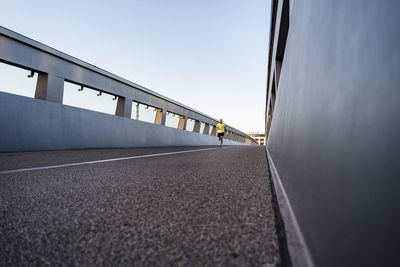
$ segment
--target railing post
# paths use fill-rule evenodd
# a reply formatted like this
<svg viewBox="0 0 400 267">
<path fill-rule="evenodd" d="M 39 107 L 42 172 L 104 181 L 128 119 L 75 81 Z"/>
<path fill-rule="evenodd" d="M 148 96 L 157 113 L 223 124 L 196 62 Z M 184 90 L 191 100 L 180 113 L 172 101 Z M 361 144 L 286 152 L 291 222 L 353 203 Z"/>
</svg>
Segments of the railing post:
<svg viewBox="0 0 400 267">
<path fill-rule="evenodd" d="M 212 129 L 211 134 L 211 136 L 216 136 L 216 126 L 212 125 L 211 124 Z"/>
<path fill-rule="evenodd" d="M 186 130 L 187 118 L 187 117 L 180 115 L 179 118 L 178 129 L 185 130 Z"/>
<path fill-rule="evenodd" d="M 207 123 L 205 123 L 205 126 L 203 130 L 203 134 L 209 135 L 209 124 Z"/>
<path fill-rule="evenodd" d="M 118 97 L 118 100 L 115 115 L 123 117 L 127 117 L 129 118 L 131 117 L 132 107 L 132 100 L 124 97 Z"/>
<path fill-rule="evenodd" d="M 45 100 L 62 104 L 63 100 L 64 83 L 64 79 L 50 74 L 44 73 L 39 73 L 36 86 L 35 94 L 35 98 Z"/>
<path fill-rule="evenodd" d="M 236 134 L 235 135 L 235 141 L 238 141 L 239 143 L 240 137 L 240 136 Z"/>
<path fill-rule="evenodd" d="M 187 118 L 185 115 L 184 119 L 184 123 L 183 130 L 186 130 L 187 128 Z"/>
<path fill-rule="evenodd" d="M 195 119 L 194 129 L 193 127 L 193 132 L 195 132 L 199 133 L 200 131 L 200 121 L 196 120 Z"/>
<path fill-rule="evenodd" d="M 165 109 L 161 109 L 157 108 L 156 114 L 155 121 L 154 123 L 160 125 L 165 125 L 166 117 L 166 113 Z"/>
</svg>

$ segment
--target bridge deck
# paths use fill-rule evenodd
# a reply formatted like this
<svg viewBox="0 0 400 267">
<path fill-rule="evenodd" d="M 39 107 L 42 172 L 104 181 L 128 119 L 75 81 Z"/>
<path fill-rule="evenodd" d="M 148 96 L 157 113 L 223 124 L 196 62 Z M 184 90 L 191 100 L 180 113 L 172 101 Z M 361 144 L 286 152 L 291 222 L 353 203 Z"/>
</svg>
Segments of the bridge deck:
<svg viewBox="0 0 400 267">
<path fill-rule="evenodd" d="M 0 266 L 30 264 L 107 265 L 172 265 L 253 265 L 277 266 L 280 260 L 266 161 L 265 149 L 260 147 L 239 147 L 217 148 L 179 153 L 68 166 L 4 173 L 8 170 L 93 161 L 105 159 L 129 157 L 205 148 L 181 147 L 167 148 L 114 149 L 16 153 L 0 153 L 0 212 L 0 238 Z"/>
</svg>

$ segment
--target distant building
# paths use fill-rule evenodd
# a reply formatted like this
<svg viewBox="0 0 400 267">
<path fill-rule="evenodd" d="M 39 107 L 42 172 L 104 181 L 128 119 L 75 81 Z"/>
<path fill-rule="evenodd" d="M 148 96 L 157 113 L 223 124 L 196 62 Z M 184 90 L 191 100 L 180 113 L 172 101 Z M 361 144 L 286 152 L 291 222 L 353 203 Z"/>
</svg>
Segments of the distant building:
<svg viewBox="0 0 400 267">
<path fill-rule="evenodd" d="M 257 141 L 259 145 L 264 146 L 265 146 L 266 142 L 266 137 L 265 132 L 251 132 L 247 134 L 252 137 Z"/>
</svg>

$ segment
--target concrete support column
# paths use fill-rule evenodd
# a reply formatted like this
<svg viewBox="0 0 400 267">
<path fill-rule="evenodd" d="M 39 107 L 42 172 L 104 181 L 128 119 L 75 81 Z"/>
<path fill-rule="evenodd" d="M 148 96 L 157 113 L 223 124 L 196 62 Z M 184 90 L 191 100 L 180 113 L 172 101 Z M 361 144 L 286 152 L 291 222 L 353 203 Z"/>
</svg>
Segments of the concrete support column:
<svg viewBox="0 0 400 267">
<path fill-rule="evenodd" d="M 200 131 L 200 121 L 196 120 L 195 119 L 194 129 L 193 127 L 193 132 L 195 132 L 199 133 Z"/>
<path fill-rule="evenodd" d="M 237 134 L 235 133 L 233 133 L 233 141 L 237 141 Z"/>
<path fill-rule="evenodd" d="M 187 128 L 187 119 L 188 119 L 185 115 L 184 119 L 184 123 L 183 130 L 186 130 Z"/>
<path fill-rule="evenodd" d="M 212 126 L 211 136 L 216 136 L 216 131 L 217 133 L 216 126 L 212 125 L 211 128 Z"/>
<path fill-rule="evenodd" d="M 166 113 L 165 109 L 161 109 L 157 108 L 156 114 L 155 121 L 154 123 L 160 125 L 165 125 L 166 119 Z"/>
<path fill-rule="evenodd" d="M 132 99 L 128 99 L 124 97 L 118 97 L 118 100 L 115 115 L 123 117 L 127 117 L 129 118 L 131 117 L 132 107 Z"/>
<path fill-rule="evenodd" d="M 180 115 L 179 118 L 178 129 L 185 130 L 186 130 L 187 118 L 187 117 Z"/>
<path fill-rule="evenodd" d="M 209 135 L 209 124 L 207 123 L 205 123 L 205 126 L 203 130 L 203 134 Z"/>
<path fill-rule="evenodd" d="M 39 73 L 36 86 L 35 97 L 36 99 L 40 99 L 58 103 L 62 104 L 63 100 L 64 80 L 65 79 L 49 74 L 43 73 Z"/>
</svg>

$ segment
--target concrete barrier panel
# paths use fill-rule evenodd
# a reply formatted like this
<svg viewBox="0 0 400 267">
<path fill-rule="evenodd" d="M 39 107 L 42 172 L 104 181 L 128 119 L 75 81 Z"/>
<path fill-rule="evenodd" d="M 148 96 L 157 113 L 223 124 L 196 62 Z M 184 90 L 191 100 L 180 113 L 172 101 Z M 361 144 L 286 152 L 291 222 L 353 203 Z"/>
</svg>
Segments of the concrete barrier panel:
<svg viewBox="0 0 400 267">
<path fill-rule="evenodd" d="M 0 152 L 75 149 L 102 148 L 142 147 L 155 146 L 188 146 L 219 145 L 217 137 L 177 129 L 122 117 L 110 115 L 51 102 L 38 99 L 33 99 L 8 93 L 0 92 Z M 243 145 L 245 144 L 225 139 L 224 145 Z"/>
</svg>

